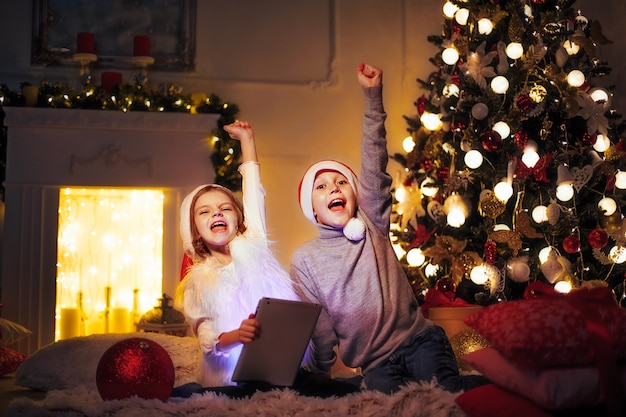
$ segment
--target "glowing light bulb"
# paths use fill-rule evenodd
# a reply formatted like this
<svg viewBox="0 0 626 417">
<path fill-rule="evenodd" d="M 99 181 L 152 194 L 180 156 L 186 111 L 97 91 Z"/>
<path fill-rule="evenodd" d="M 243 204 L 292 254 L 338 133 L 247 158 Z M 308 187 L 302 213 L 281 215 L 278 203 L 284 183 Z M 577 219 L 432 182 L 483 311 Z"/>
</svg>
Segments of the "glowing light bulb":
<svg viewBox="0 0 626 417">
<path fill-rule="evenodd" d="M 414 140 L 412 136 L 408 136 L 403 140 L 402 144 L 403 148 L 406 153 L 408 153 L 412 152 L 415 146 L 415 144 Z"/>
<path fill-rule="evenodd" d="M 543 205 L 540 205 L 535 207 L 532 211 L 532 217 L 535 222 L 539 224 L 540 224 L 547 221 L 548 220 L 547 213 L 547 207 Z"/>
<path fill-rule="evenodd" d="M 467 21 L 469 17 L 469 10 L 465 8 L 460 8 L 455 14 L 455 20 L 458 24 L 463 26 L 467 24 Z"/>
<path fill-rule="evenodd" d="M 490 84 L 493 91 L 498 94 L 505 94 L 508 90 L 509 86 L 509 82 L 507 78 L 503 76 L 497 76 L 492 79 L 492 80 Z"/>
<path fill-rule="evenodd" d="M 590 96 L 594 102 L 605 102 L 605 103 L 609 101 L 609 94 L 605 89 L 601 88 L 596 88 L 589 92 Z"/>
<path fill-rule="evenodd" d="M 604 152 L 610 148 L 611 143 L 608 137 L 604 135 L 600 134 L 597 134 L 596 140 L 594 144 L 593 143 L 593 148 L 598 152 Z"/>
<path fill-rule="evenodd" d="M 620 264 L 626 262 L 626 247 L 617 245 L 619 246 L 614 246 L 609 252 L 608 256 L 611 261 L 615 263 Z"/>
<path fill-rule="evenodd" d="M 585 77 L 583 73 L 579 70 L 573 70 L 568 73 L 567 77 L 567 81 L 570 86 L 575 87 L 579 87 L 583 85 L 585 81 Z"/>
<path fill-rule="evenodd" d="M 512 59 L 516 59 L 520 58 L 523 54 L 523 47 L 521 43 L 517 42 L 512 42 L 507 45 L 506 49 L 506 53 L 508 57 Z"/>
<path fill-rule="evenodd" d="M 451 226 L 457 228 L 461 227 L 465 222 L 466 218 L 465 214 L 463 210 L 458 208 L 453 208 L 455 209 L 451 209 L 447 215 L 446 220 L 447 218 L 447 223 Z"/>
<path fill-rule="evenodd" d="M 413 267 L 417 267 L 422 266 L 425 261 L 425 256 L 423 252 L 420 248 L 413 248 L 408 251 L 406 255 L 406 259 L 409 265 Z"/>
<path fill-rule="evenodd" d="M 528 150 L 530 151 L 525 151 L 522 155 L 521 159 L 528 168 L 533 168 L 540 159 L 539 155 L 536 151 L 532 150 Z"/>
<path fill-rule="evenodd" d="M 453 65 L 457 62 L 459 58 L 459 54 L 457 50 L 452 47 L 451 47 L 444 49 L 442 52 L 442 59 L 445 63 L 449 65 Z"/>
<path fill-rule="evenodd" d="M 458 97 L 460 92 L 460 88 L 455 84 L 454 83 L 450 83 L 445 85 L 442 91 L 442 94 L 446 97 Z"/>
<path fill-rule="evenodd" d="M 447 1 L 443 6 L 443 15 L 448 19 L 452 19 L 457 11 L 460 10 L 458 6 L 449 1 Z"/>
<path fill-rule="evenodd" d="M 434 131 L 438 130 L 442 127 L 442 123 L 440 118 L 438 114 L 436 114 L 425 111 L 421 114 L 420 120 L 423 126 L 430 131 Z"/>
<path fill-rule="evenodd" d="M 479 33 L 484 35 L 488 35 L 492 32 L 493 28 L 493 23 L 490 19 L 486 18 L 482 18 L 478 20 L 478 31 Z"/>
<path fill-rule="evenodd" d="M 408 194 L 408 192 L 404 186 L 400 186 L 396 189 L 395 193 L 395 197 L 397 201 L 401 203 L 407 200 Z M 398 213 L 401 214 L 403 213 Z"/>
<path fill-rule="evenodd" d="M 539 257 L 540 264 L 542 264 L 546 262 L 550 256 L 550 255 L 554 250 L 554 256 L 558 256 L 558 252 L 551 246 L 547 246 L 540 250 L 538 254 L 538 259 Z"/>
<path fill-rule="evenodd" d="M 482 165 L 483 161 L 483 157 L 481 153 L 479 151 L 475 150 L 471 150 L 465 154 L 464 161 L 468 168 L 474 169 L 478 168 Z"/>
<path fill-rule="evenodd" d="M 579 45 L 569 40 L 565 40 L 562 45 L 568 54 L 569 55 L 574 55 L 578 53 L 580 49 Z"/>
<path fill-rule="evenodd" d="M 392 244 L 393 249 L 396 255 L 397 259 L 400 259 L 406 255 L 406 251 L 398 244 Z"/>
<path fill-rule="evenodd" d="M 617 209 L 617 203 L 612 198 L 608 197 L 603 197 L 598 203 L 598 208 L 602 211 L 603 211 L 605 216 L 610 216 L 614 214 Z"/>
<path fill-rule="evenodd" d="M 574 195 L 574 189 L 572 185 L 570 184 L 560 184 L 562 185 L 558 185 L 556 191 L 556 195 L 557 199 L 564 202 L 568 201 L 572 199 Z"/>
<path fill-rule="evenodd" d="M 570 282 L 566 281 L 558 281 L 554 286 L 555 291 L 565 294 L 569 293 L 572 289 L 572 285 Z"/>
<path fill-rule="evenodd" d="M 436 184 L 435 180 L 429 177 L 427 177 L 422 181 L 420 185 L 420 189 L 423 195 L 428 197 L 432 197 L 436 195 L 438 193 L 439 189 L 439 188 Z"/>
<path fill-rule="evenodd" d="M 501 138 L 504 139 L 508 138 L 510 135 L 510 128 L 509 126 L 506 122 L 500 121 L 494 124 L 492 129 L 500 134 Z"/>
<path fill-rule="evenodd" d="M 618 171 L 615 175 L 615 186 L 620 189 L 626 189 L 626 171 L 622 171 L 618 170 Z"/>
<path fill-rule="evenodd" d="M 509 200 L 513 194 L 513 189 L 511 185 L 508 181 L 501 181 L 494 186 L 494 193 L 496 197 L 499 201 L 505 202 Z"/>
</svg>

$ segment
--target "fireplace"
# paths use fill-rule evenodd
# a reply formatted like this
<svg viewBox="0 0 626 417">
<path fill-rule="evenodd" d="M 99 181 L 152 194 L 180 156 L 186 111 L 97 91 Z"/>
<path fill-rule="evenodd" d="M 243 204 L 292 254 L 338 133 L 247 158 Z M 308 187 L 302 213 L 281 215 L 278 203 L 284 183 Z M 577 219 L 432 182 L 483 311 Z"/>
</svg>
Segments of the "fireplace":
<svg viewBox="0 0 626 417">
<path fill-rule="evenodd" d="M 5 121 L 8 131 L 5 211 L 3 244 L 1 301 L 4 305 L 2 316 L 23 325 L 33 331 L 33 335 L 18 345 L 19 350 L 30 353 L 55 340 L 58 260 L 58 247 L 60 192 L 66 189 L 150 189 L 162 192 L 162 258 L 160 275 L 162 293 L 173 295 L 179 276 L 182 251 L 178 229 L 178 210 L 183 197 L 198 184 L 212 181 L 214 176 L 209 157 L 211 149 L 211 132 L 216 128 L 217 114 L 196 114 L 60 109 L 16 108 L 7 107 Z"/>
</svg>

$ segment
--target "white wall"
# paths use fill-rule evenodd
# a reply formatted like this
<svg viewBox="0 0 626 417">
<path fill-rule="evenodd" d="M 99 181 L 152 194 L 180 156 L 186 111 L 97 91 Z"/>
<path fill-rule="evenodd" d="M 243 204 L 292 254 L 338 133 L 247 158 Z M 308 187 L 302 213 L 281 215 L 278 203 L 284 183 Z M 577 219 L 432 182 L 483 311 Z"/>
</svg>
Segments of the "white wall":
<svg viewBox="0 0 626 417">
<path fill-rule="evenodd" d="M 426 39 L 428 35 L 438 34 L 442 25 L 441 0 L 231 0 L 198 0 L 196 72 L 190 73 L 150 73 L 151 83 L 170 82 L 183 87 L 186 92 L 202 91 L 216 93 L 223 99 L 238 104 L 241 109 L 240 118 L 250 121 L 256 130 L 264 184 L 267 190 L 268 227 L 280 260 L 287 267 L 292 250 L 304 240 L 314 236 L 315 230 L 300 214 L 296 192 L 301 175 L 309 164 L 323 158 L 339 159 L 358 169 L 362 98 L 353 71 L 362 60 L 384 68 L 385 104 L 389 116 L 387 126 L 391 152 L 401 151 L 401 141 L 406 135 L 406 126 L 402 116 L 415 114 L 413 103 L 421 93 L 415 79 L 424 78 L 435 68 L 427 61 L 437 50 Z M 31 25 L 31 1 L 0 0 L 0 81 L 17 90 L 21 81 L 38 82 L 41 78 L 73 82 L 78 69 L 31 68 L 29 64 Z M 610 80 L 622 84 L 624 73 L 622 19 L 626 14 L 626 4 L 619 0 L 580 0 L 578 4 L 589 18 L 600 19 L 606 35 L 615 42 L 601 50 L 614 70 Z M 261 44 L 250 47 L 250 33 L 258 34 Z M 624 102 L 625 88 L 621 84 L 615 102 Z M 278 39 L 276 47 L 271 47 L 272 39 Z M 395 163 L 390 163 L 393 170 L 400 169 Z M 281 24 L 281 19 L 289 19 L 289 24 Z M 302 10 L 301 14 L 293 6 L 297 4 Z"/>
</svg>

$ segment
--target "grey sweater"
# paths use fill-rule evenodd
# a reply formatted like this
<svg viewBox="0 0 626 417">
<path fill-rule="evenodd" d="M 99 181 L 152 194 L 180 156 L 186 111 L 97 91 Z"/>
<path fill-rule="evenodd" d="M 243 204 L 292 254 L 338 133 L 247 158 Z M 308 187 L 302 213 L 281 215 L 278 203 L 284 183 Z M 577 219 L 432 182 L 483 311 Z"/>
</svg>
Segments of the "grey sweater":
<svg viewBox="0 0 626 417">
<path fill-rule="evenodd" d="M 391 188 L 392 178 L 386 171 L 388 159 L 382 91 L 381 87 L 363 88 L 366 100 L 361 149 L 362 164 L 359 183 L 357 190 L 358 202 L 357 216 L 366 224 L 366 234 L 364 239 L 358 242 L 349 241 L 340 230 L 318 224 L 320 235 L 297 248 L 292 258 L 290 273 L 304 299 L 321 304 L 323 308 L 312 339 L 312 362 L 307 365 L 314 371 L 328 371 L 336 359 L 332 347 L 338 345 L 340 355 L 345 364 L 351 367 L 360 367 L 364 373 L 379 364 L 391 355 L 395 350 L 408 342 L 410 338 L 433 323 L 424 318 L 403 269 L 396 256 L 389 239 L 390 219 L 392 204 Z"/>
</svg>

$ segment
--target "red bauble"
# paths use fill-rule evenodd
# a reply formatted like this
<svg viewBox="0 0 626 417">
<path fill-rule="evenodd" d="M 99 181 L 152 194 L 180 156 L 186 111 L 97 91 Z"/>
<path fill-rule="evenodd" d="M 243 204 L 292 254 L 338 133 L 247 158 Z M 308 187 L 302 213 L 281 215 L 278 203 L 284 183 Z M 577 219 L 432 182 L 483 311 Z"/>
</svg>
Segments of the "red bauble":
<svg viewBox="0 0 626 417">
<path fill-rule="evenodd" d="M 514 135 L 514 141 L 516 144 L 520 149 L 524 150 L 528 142 L 528 136 L 525 132 L 521 131 L 517 131 Z"/>
<path fill-rule="evenodd" d="M 161 345 L 149 339 L 136 337 L 122 340 L 114 344 L 105 351 L 100 360 L 96 372 L 96 378 L 97 388 L 103 400 L 123 399 L 135 396 L 146 399 L 159 399 L 165 402 L 169 397 L 174 386 L 175 374 L 173 363 L 168 353 Z"/>
<path fill-rule="evenodd" d="M 581 243 L 577 236 L 569 235 L 571 236 L 566 237 L 563 242 L 563 248 L 567 253 L 572 254 L 579 252 L 581 248 Z"/>
<path fill-rule="evenodd" d="M 440 278 L 436 283 L 435 288 L 439 291 L 450 300 L 455 300 L 456 285 L 452 279 L 446 278 Z"/>
<path fill-rule="evenodd" d="M 493 130 L 482 133 L 480 137 L 483 148 L 487 151 L 494 151 L 499 149 L 502 143 L 502 139 L 501 135 L 497 132 Z"/>
<path fill-rule="evenodd" d="M 530 96 L 526 95 L 521 95 L 517 97 L 516 102 L 517 107 L 524 112 L 526 112 L 530 110 L 534 107 L 534 102 L 532 98 Z"/>
<path fill-rule="evenodd" d="M 497 246 L 495 242 L 490 240 L 484 244 L 484 256 L 487 263 L 491 265 L 494 265 L 497 258 Z"/>
<path fill-rule="evenodd" d="M 606 231 L 601 227 L 597 227 L 590 232 L 588 236 L 588 241 L 590 246 L 598 249 L 604 247 L 608 242 L 608 235 Z"/>
</svg>

